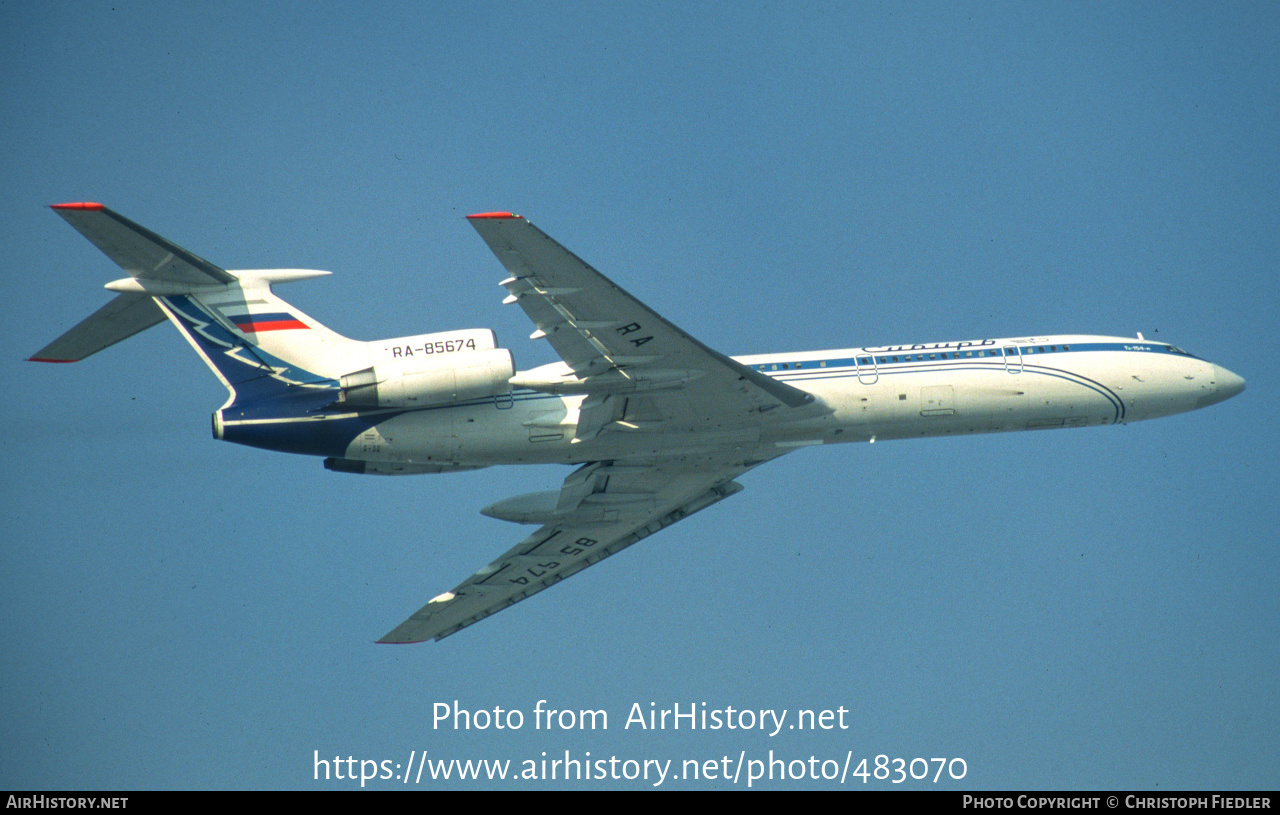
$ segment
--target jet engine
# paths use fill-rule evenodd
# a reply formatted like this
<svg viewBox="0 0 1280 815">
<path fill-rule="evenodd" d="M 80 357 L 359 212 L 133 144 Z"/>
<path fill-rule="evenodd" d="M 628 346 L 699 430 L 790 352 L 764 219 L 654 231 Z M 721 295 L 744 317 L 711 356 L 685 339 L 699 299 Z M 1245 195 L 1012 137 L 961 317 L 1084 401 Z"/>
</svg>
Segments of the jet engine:
<svg viewBox="0 0 1280 815">
<path fill-rule="evenodd" d="M 501 395 L 511 391 L 510 379 L 515 373 L 513 358 L 509 349 L 494 349 L 458 352 L 384 360 L 368 368 L 342 376 L 340 382 L 342 389 L 338 403 L 355 408 L 419 408 L 443 405 Z"/>
</svg>

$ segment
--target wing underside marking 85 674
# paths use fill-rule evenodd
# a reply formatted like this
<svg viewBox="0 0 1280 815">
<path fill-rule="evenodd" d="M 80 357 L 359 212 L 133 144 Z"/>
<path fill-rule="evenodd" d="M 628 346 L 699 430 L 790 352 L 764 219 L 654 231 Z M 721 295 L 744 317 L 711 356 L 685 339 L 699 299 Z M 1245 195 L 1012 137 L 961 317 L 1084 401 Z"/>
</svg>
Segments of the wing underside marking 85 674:
<svg viewBox="0 0 1280 815">
<path fill-rule="evenodd" d="M 559 493 L 548 493 L 545 505 L 524 508 L 524 519 L 542 518 L 546 521 L 539 529 L 460 585 L 437 597 L 380 640 L 385 643 L 405 643 L 442 638 L 541 591 L 656 532 L 743 489 L 732 478 L 754 464 L 729 465 L 707 461 L 672 461 L 652 466 L 638 466 L 607 462 L 587 463 L 569 476 Z M 511 519 L 520 511 L 508 507 L 506 518 Z"/>
</svg>

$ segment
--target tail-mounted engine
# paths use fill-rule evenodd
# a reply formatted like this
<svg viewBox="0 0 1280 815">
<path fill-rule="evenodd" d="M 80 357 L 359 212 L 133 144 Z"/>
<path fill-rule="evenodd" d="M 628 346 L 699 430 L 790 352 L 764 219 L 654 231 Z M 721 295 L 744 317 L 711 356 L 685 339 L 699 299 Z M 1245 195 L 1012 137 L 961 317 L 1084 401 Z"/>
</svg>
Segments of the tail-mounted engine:
<svg viewBox="0 0 1280 815">
<path fill-rule="evenodd" d="M 341 392 L 337 403 L 353 408 L 416 408 L 437 406 L 502 395 L 511 392 L 510 378 L 516 373 L 510 350 L 496 348 L 492 331 L 474 330 L 414 336 L 372 343 L 374 365 L 340 377 Z"/>
</svg>

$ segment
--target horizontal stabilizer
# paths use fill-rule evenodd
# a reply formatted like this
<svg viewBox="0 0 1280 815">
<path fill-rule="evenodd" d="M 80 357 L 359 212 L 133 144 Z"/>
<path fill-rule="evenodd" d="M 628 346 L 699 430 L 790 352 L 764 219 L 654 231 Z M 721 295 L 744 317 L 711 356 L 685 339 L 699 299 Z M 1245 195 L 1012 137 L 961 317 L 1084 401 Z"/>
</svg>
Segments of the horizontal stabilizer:
<svg viewBox="0 0 1280 815">
<path fill-rule="evenodd" d="M 191 285 L 225 284 L 237 279 L 224 270 L 161 237 L 100 204 L 94 203 L 56 204 L 50 207 L 133 278 Z"/>
<path fill-rule="evenodd" d="M 50 362 L 72 362 L 80 360 L 132 336 L 163 321 L 166 315 L 150 296 L 134 294 L 120 294 L 97 311 L 31 357 L 31 361 Z"/>
</svg>

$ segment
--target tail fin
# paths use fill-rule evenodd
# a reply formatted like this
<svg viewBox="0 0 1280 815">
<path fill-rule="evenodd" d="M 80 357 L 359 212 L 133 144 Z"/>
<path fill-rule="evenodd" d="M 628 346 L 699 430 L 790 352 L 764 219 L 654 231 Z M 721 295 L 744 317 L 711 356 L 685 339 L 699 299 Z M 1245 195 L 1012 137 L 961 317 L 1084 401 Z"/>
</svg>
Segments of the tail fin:
<svg viewBox="0 0 1280 815">
<path fill-rule="evenodd" d="M 231 271 L 220 268 L 97 203 L 56 204 L 53 209 L 130 275 L 106 285 L 117 297 L 32 357 L 32 361 L 67 362 L 80 360 L 169 318 L 232 393 L 227 405 L 257 401 L 305 389 L 336 390 L 340 376 L 368 365 L 366 344 L 340 336 L 274 295 L 270 284 L 321 276 L 329 272 L 296 269 Z"/>
</svg>

